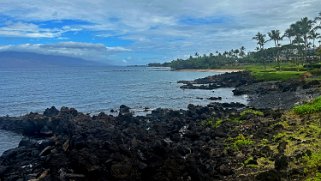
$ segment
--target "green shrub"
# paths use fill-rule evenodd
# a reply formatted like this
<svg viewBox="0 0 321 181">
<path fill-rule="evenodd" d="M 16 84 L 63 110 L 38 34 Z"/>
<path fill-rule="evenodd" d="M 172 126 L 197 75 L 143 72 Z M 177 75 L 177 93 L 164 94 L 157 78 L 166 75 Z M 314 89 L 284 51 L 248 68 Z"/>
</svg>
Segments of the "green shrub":
<svg viewBox="0 0 321 181">
<path fill-rule="evenodd" d="M 208 119 L 203 121 L 200 123 L 204 126 L 215 128 L 218 128 L 223 122 L 223 120 L 221 119 L 217 119 L 215 122 L 214 118 L 210 118 Z"/>
<path fill-rule="evenodd" d="M 304 172 L 309 175 L 314 175 L 314 180 L 319 179 L 321 179 L 321 174 L 319 173 L 319 169 L 321 166 L 321 151 L 317 152 L 313 152 L 310 156 L 307 155 L 303 157 L 305 163 L 304 168 Z"/>
<path fill-rule="evenodd" d="M 297 114 L 301 115 L 310 114 L 314 113 L 319 112 L 321 111 L 321 96 L 317 98 L 311 102 L 301 105 L 300 105 L 293 107 L 293 111 Z"/>
<path fill-rule="evenodd" d="M 305 181 L 321 181 L 321 173 L 319 172 L 318 171 L 315 175 L 315 176 L 312 177 L 314 178 L 309 178 Z"/>
<path fill-rule="evenodd" d="M 241 118 L 243 118 L 248 115 L 250 114 L 258 116 L 264 116 L 264 113 L 260 111 L 251 109 L 245 109 L 247 110 L 243 110 L 240 114 Z"/>
<path fill-rule="evenodd" d="M 264 138 L 264 139 L 261 140 L 259 145 L 265 146 L 266 145 L 269 143 L 269 140 Z"/>
<path fill-rule="evenodd" d="M 232 141 L 231 147 L 234 149 L 239 150 L 241 148 L 254 144 L 254 143 L 251 139 L 247 138 L 242 134 L 241 134 L 236 137 L 231 139 Z"/>
<path fill-rule="evenodd" d="M 283 132 L 279 132 L 281 133 L 277 133 L 275 136 L 274 134 L 273 141 L 277 141 L 281 140 L 287 136 L 287 133 Z"/>
</svg>

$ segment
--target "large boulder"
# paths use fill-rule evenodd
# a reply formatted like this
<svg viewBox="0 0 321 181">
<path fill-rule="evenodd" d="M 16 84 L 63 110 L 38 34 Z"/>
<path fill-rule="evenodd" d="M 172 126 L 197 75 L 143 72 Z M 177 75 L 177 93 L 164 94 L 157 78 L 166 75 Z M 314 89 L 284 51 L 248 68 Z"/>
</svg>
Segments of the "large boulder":
<svg viewBox="0 0 321 181">
<path fill-rule="evenodd" d="M 120 116 L 132 114 L 130 112 L 130 107 L 123 105 L 121 105 L 119 110 L 119 114 Z"/>
</svg>

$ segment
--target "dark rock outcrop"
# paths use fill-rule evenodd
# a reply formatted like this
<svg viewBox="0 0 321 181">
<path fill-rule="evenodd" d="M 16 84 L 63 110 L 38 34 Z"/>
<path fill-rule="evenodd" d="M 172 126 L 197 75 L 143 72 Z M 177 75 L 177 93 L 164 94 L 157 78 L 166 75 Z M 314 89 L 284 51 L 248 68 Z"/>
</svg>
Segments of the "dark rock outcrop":
<svg viewBox="0 0 321 181">
<path fill-rule="evenodd" d="M 228 122 L 222 124 L 219 129 L 206 129 L 200 122 L 213 116 L 221 119 L 237 113 L 237 108 L 242 105 L 214 103 L 206 107 L 189 105 L 187 110 L 155 109 L 150 115 L 133 117 L 126 105 L 121 107 L 119 116 L 115 117 L 101 113 L 92 117 L 79 112 L 72 108 L 63 107 L 57 115 L 55 110 L 55 114 L 51 114 L 48 110 L 45 115 L 32 113 L 22 117 L 12 118 L 5 117 L 0 119 L 0 127 L 6 126 L 10 130 L 30 136 L 37 137 L 32 139 L 23 139 L 20 143 L 18 148 L 6 151 L 0 158 L 0 179 L 5 180 L 33 179 L 56 180 L 62 179 L 87 180 L 211 180 L 211 178 L 221 178 L 233 174 L 233 170 L 226 159 L 216 159 L 222 156 L 222 150 L 224 150 L 224 139 L 231 128 Z M 41 134 L 41 130 L 52 131 L 52 136 Z"/>
<path fill-rule="evenodd" d="M 180 87 L 183 89 L 208 89 L 210 90 L 223 87 L 237 87 L 243 85 L 247 85 L 251 84 L 256 81 L 255 80 L 250 74 L 249 72 L 244 71 L 240 72 L 236 72 L 226 73 L 218 75 L 210 76 L 192 81 L 178 81 L 178 83 L 180 83 L 185 84 Z"/>
</svg>

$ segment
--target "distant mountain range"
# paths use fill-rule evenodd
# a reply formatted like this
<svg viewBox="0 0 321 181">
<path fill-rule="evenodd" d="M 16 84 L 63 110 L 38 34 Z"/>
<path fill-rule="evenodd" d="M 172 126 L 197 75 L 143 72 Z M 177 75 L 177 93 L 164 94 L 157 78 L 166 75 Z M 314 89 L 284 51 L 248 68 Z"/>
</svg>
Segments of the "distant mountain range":
<svg viewBox="0 0 321 181">
<path fill-rule="evenodd" d="M 4 68 L 25 67 L 29 68 L 44 67 L 65 67 L 86 66 L 100 66 L 104 65 L 106 66 L 107 64 L 100 63 L 98 62 L 85 60 L 80 58 L 71 57 L 59 55 L 48 55 L 28 52 L 6 51 L 2 52 L 0 52 L 0 68 Z"/>
</svg>

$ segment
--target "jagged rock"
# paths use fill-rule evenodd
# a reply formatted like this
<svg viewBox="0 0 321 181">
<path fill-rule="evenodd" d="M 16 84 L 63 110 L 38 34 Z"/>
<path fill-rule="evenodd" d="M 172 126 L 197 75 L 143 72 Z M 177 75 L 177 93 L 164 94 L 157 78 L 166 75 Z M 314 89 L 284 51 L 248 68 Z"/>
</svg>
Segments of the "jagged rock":
<svg viewBox="0 0 321 181">
<path fill-rule="evenodd" d="M 127 106 L 122 106 L 121 115 L 115 117 L 102 113 L 92 116 L 84 114 L 70 108 L 62 108 L 58 115 L 50 118 L 40 114 L 35 114 L 18 118 L 4 118 L 11 121 L 10 125 L 19 125 L 22 130 L 31 125 L 33 132 L 38 132 L 36 141 L 23 140 L 19 147 L 4 153 L 0 160 L 0 165 L 6 167 L 5 173 L 0 178 L 15 180 L 22 178 L 26 175 L 35 173 L 39 175 L 44 167 L 50 169 L 50 179 L 59 180 L 61 175 L 63 179 L 103 180 L 107 178 L 113 180 L 155 180 L 167 179 L 172 180 L 201 180 L 220 179 L 234 176 L 235 152 L 226 150 L 225 139 L 233 135 L 236 124 L 226 120 L 239 114 L 239 106 L 245 106 L 235 103 L 214 103 L 208 106 L 201 106 L 189 105 L 187 110 L 156 109 L 146 116 L 133 116 Z M 203 121 L 211 118 L 224 120 L 218 128 L 202 125 Z M 39 134 L 42 128 L 51 130 L 54 136 L 49 138 L 45 135 Z M 68 178 L 67 173 L 74 177 L 79 173 L 82 178 Z M 250 131 L 259 131 L 250 127 L 246 133 L 255 135 Z M 255 121 L 256 126 L 264 126 L 259 121 Z M 62 168 L 66 168 L 63 175 L 58 170 Z M 0 125 L 9 123 L 0 121 Z M 25 121 L 29 123 L 20 124 Z"/>
<path fill-rule="evenodd" d="M 210 76 L 203 78 L 197 79 L 193 81 L 178 81 L 178 83 L 182 83 L 185 84 L 180 87 L 183 89 L 208 89 L 210 90 L 223 87 L 237 87 L 241 85 L 245 85 L 254 83 L 255 79 L 251 76 L 249 72 L 243 71 L 241 72 L 236 72 L 226 73 L 218 75 Z M 199 85 L 194 85 L 194 84 L 198 84 Z"/>
<path fill-rule="evenodd" d="M 55 108 L 57 107 L 52 106 L 51 108 L 47 108 L 44 112 L 43 115 L 46 116 L 50 117 L 57 116 L 59 114 L 59 110 L 57 109 Z"/>
<path fill-rule="evenodd" d="M 60 117 L 64 117 L 68 119 L 71 115 L 72 116 L 74 117 L 78 115 L 78 111 L 76 109 L 72 108 L 65 107 L 61 107 L 59 114 Z"/>
<path fill-rule="evenodd" d="M 119 115 L 127 115 L 132 114 L 130 112 L 130 108 L 124 105 L 122 105 L 120 106 Z"/>
</svg>

